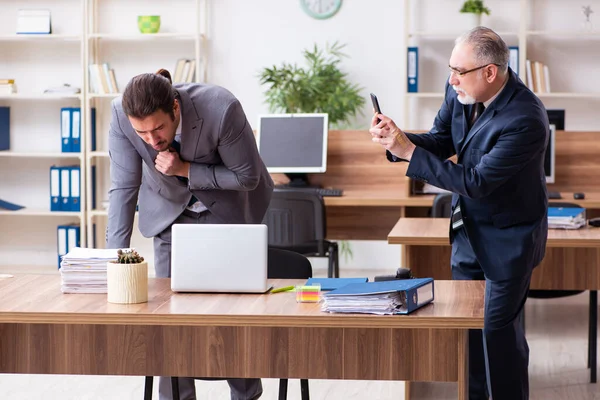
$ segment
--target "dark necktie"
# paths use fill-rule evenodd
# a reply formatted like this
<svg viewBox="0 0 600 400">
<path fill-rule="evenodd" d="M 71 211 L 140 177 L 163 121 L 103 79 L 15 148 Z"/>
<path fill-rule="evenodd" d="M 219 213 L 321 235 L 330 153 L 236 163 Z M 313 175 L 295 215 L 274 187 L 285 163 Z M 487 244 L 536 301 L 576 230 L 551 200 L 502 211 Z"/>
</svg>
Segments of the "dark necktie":
<svg viewBox="0 0 600 400">
<path fill-rule="evenodd" d="M 484 103 L 479 102 L 474 105 L 472 109 L 471 116 L 469 120 L 469 130 L 472 128 L 476 121 L 483 112 L 484 112 L 485 108 L 483 104 Z"/>
<path fill-rule="evenodd" d="M 173 140 L 172 144 L 171 142 L 171 146 L 179 155 L 180 153 L 181 146 L 180 144 L 177 140 Z M 193 194 L 188 204 L 188 207 L 195 203 L 198 200 L 197 199 Z M 178 176 L 177 177 L 179 180 L 187 185 L 188 183 L 188 179 L 184 177 Z"/>
</svg>

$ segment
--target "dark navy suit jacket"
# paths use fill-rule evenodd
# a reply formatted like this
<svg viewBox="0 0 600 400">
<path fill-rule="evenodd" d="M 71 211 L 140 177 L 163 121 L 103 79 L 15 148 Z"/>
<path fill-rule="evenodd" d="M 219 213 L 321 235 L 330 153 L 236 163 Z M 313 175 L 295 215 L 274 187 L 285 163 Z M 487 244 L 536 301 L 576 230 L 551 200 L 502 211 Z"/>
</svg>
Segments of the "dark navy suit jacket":
<svg viewBox="0 0 600 400">
<path fill-rule="evenodd" d="M 539 100 L 510 69 L 506 86 L 480 116 L 469 132 L 467 126 L 467 119 L 473 106 L 462 105 L 457 99 L 457 94 L 450 85 L 446 85 L 445 99 L 435 119 L 433 128 L 426 134 L 407 134 L 408 138 L 417 146 L 405 175 L 453 192 L 453 209 L 460 204 L 464 225 L 474 252 L 487 278 L 495 281 L 523 276 L 540 263 L 544 256 L 547 236 L 547 194 L 543 162 L 549 135 L 548 119 L 545 108 Z M 447 159 L 456 154 L 457 164 Z M 389 153 L 390 161 L 400 161 Z M 453 241 L 453 231 L 450 227 L 450 240 Z"/>
</svg>

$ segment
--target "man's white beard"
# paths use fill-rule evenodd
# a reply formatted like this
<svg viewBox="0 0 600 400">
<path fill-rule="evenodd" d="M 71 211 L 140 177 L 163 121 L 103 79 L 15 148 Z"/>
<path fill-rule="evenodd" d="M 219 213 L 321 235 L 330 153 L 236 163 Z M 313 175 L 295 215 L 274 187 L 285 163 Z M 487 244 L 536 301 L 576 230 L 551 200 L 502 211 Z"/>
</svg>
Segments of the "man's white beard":
<svg viewBox="0 0 600 400">
<path fill-rule="evenodd" d="M 476 100 L 471 96 L 461 89 L 461 92 L 465 94 L 462 95 L 457 92 L 457 98 L 460 103 L 464 105 L 468 105 L 475 104 Z M 456 91 L 458 89 L 454 84 L 452 88 Z"/>
</svg>

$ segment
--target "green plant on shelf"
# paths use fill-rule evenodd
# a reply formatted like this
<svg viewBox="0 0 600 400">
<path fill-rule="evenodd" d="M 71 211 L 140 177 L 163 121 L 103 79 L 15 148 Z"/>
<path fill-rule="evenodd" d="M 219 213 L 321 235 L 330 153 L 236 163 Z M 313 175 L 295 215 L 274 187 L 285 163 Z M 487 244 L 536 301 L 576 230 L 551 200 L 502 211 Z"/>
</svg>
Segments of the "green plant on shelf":
<svg viewBox="0 0 600 400">
<path fill-rule="evenodd" d="M 490 9 L 484 5 L 483 0 L 466 0 L 463 5 L 460 11 L 462 13 L 466 13 L 483 14 L 490 15 Z"/>
</svg>

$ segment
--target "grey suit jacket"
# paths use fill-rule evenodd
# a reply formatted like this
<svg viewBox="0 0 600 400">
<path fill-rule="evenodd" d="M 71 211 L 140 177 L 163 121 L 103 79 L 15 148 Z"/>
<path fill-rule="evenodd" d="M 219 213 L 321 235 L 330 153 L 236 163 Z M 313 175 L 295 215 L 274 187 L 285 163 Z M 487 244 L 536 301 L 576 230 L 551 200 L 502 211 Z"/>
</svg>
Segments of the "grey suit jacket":
<svg viewBox="0 0 600 400">
<path fill-rule="evenodd" d="M 273 182 L 259 155 L 254 135 L 239 101 L 227 90 L 218 86 L 199 84 L 174 85 L 179 93 L 182 113 L 181 158 L 191 163 L 189 187 L 174 176 L 163 175 L 155 167 L 155 159 L 158 153 L 136 134 L 123 110 L 120 97 L 112 101 L 112 118 L 109 135 L 110 173 L 109 207 L 107 233 L 107 248 L 129 247 L 135 211 L 139 193 L 139 230 L 146 237 L 155 236 L 171 225 L 187 206 L 192 194 L 202 202 L 214 216 L 224 223 L 260 223 L 268 207 L 273 189 Z"/>
</svg>

